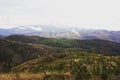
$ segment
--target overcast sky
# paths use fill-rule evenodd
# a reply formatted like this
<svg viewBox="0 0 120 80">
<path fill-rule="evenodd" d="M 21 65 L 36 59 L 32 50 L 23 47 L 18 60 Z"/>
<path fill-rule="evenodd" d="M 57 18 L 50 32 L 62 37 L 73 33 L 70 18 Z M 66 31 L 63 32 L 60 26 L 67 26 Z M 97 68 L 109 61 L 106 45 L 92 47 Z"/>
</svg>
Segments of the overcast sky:
<svg viewBox="0 0 120 80">
<path fill-rule="evenodd" d="M 81 28 L 87 28 L 100 29 L 119 30 L 120 30 L 120 0 L 0 0 L 0 28 L 5 27 L 9 27 L 23 25 L 33 25 L 31 24 L 38 25 L 56 25 L 72 26 L 77 26 Z"/>
</svg>

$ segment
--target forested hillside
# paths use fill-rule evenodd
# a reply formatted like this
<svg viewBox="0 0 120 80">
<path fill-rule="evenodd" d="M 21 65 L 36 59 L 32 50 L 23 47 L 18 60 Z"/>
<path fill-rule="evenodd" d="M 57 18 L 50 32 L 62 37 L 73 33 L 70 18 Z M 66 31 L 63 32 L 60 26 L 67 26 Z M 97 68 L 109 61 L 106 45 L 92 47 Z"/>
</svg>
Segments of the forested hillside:
<svg viewBox="0 0 120 80">
<path fill-rule="evenodd" d="M 115 55 L 119 55 L 120 53 L 120 43 L 113 42 L 104 40 L 99 40 L 95 39 L 91 40 L 86 40 L 70 39 L 61 39 L 49 38 L 45 38 L 34 36 L 17 35 L 11 35 L 13 36 L 9 36 L 5 38 L 5 39 L 17 41 L 26 43 L 30 43 L 43 44 L 49 46 L 63 48 L 78 48 L 83 49 L 89 51 L 93 51 L 93 50 L 97 53 L 101 53 Z"/>
<path fill-rule="evenodd" d="M 4 39 L 0 39 L 0 46 L 1 44 L 0 49 L 0 58 L 1 68 L 5 68 L 6 69 L 3 69 L 1 70 L 10 69 L 11 66 L 14 66 L 21 63 L 29 60 L 34 59 L 40 56 L 51 54 L 58 52 L 57 49 L 43 45 L 32 44 L 24 43 L 13 41 L 6 40 Z M 9 67 L 7 68 L 5 67 Z"/>
<path fill-rule="evenodd" d="M 119 70 L 120 64 L 120 44 L 114 42 L 102 40 L 92 39 L 94 40 L 87 40 L 69 39 L 49 38 L 44 38 L 36 36 L 15 35 L 14 35 L 13 35 L 0 39 L 0 45 L 1 43 L 0 50 L 0 69 L 1 73 L 0 76 L 0 80 L 10 80 L 8 79 L 15 80 L 119 80 L 120 74 L 120 68 Z M 9 79 L 7 78 L 9 75 Z"/>
</svg>

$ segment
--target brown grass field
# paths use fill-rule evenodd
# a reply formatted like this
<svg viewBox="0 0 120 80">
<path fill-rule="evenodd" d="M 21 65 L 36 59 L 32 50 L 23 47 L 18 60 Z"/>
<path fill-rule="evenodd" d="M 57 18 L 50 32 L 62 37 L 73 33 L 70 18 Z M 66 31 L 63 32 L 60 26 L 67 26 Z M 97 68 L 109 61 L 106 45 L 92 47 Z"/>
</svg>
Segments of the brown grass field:
<svg viewBox="0 0 120 80">
<path fill-rule="evenodd" d="M 43 80 L 43 79 L 45 75 L 42 73 L 32 74 L 34 73 L 17 73 L 19 74 L 15 73 L 12 73 L 8 74 L 0 74 L 0 80 Z"/>
</svg>

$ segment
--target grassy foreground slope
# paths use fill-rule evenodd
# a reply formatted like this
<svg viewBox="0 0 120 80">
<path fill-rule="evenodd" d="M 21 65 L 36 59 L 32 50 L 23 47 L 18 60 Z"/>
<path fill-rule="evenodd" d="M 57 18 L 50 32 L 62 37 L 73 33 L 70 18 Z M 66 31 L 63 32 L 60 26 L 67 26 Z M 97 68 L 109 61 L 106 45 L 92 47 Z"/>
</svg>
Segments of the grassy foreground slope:
<svg viewBox="0 0 120 80">
<path fill-rule="evenodd" d="M 97 80 L 119 80 L 120 74 L 120 56 L 105 56 L 101 54 L 96 54 L 92 53 L 82 52 L 76 53 L 73 52 L 69 53 L 55 54 L 42 57 L 32 60 L 29 61 L 21 64 L 17 66 L 12 68 L 14 72 L 22 72 L 38 74 L 40 73 L 44 74 L 44 79 L 47 80 L 57 80 L 55 79 L 64 80 Z"/>
</svg>

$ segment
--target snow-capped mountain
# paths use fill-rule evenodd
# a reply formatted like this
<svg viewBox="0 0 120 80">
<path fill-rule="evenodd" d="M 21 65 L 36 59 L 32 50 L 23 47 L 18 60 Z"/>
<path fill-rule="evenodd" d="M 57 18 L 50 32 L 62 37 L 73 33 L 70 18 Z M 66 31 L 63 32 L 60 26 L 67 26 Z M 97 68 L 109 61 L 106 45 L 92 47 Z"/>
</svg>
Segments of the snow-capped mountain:
<svg viewBox="0 0 120 80">
<path fill-rule="evenodd" d="M 6 29 L 0 29 L 0 34 L 5 35 L 19 34 L 27 34 L 37 32 L 41 32 L 42 30 L 42 28 L 38 26 L 34 26 L 30 25 L 31 26 L 19 26 L 14 28 Z"/>
<path fill-rule="evenodd" d="M 29 25 L 31 26 L 21 26 L 13 28 L 11 29 L 15 30 L 19 30 L 17 31 L 21 30 L 34 31 L 42 31 L 42 28 L 38 26 L 33 26 Z"/>
<path fill-rule="evenodd" d="M 26 35 L 32 36 L 35 35 L 33 36 L 47 37 L 66 38 L 70 38 L 74 39 L 72 38 L 79 39 L 100 39 L 107 40 L 111 41 L 118 42 L 120 43 L 120 31 L 115 31 L 99 30 L 92 30 L 92 29 L 90 30 L 86 29 L 82 30 L 78 28 L 74 27 L 69 28 L 67 27 L 61 27 L 51 26 L 35 25 L 30 25 L 28 26 L 19 26 L 14 28 L 6 29 L 0 29 L 0 35 L 2 35 L 6 36 L 15 34 Z"/>
</svg>

